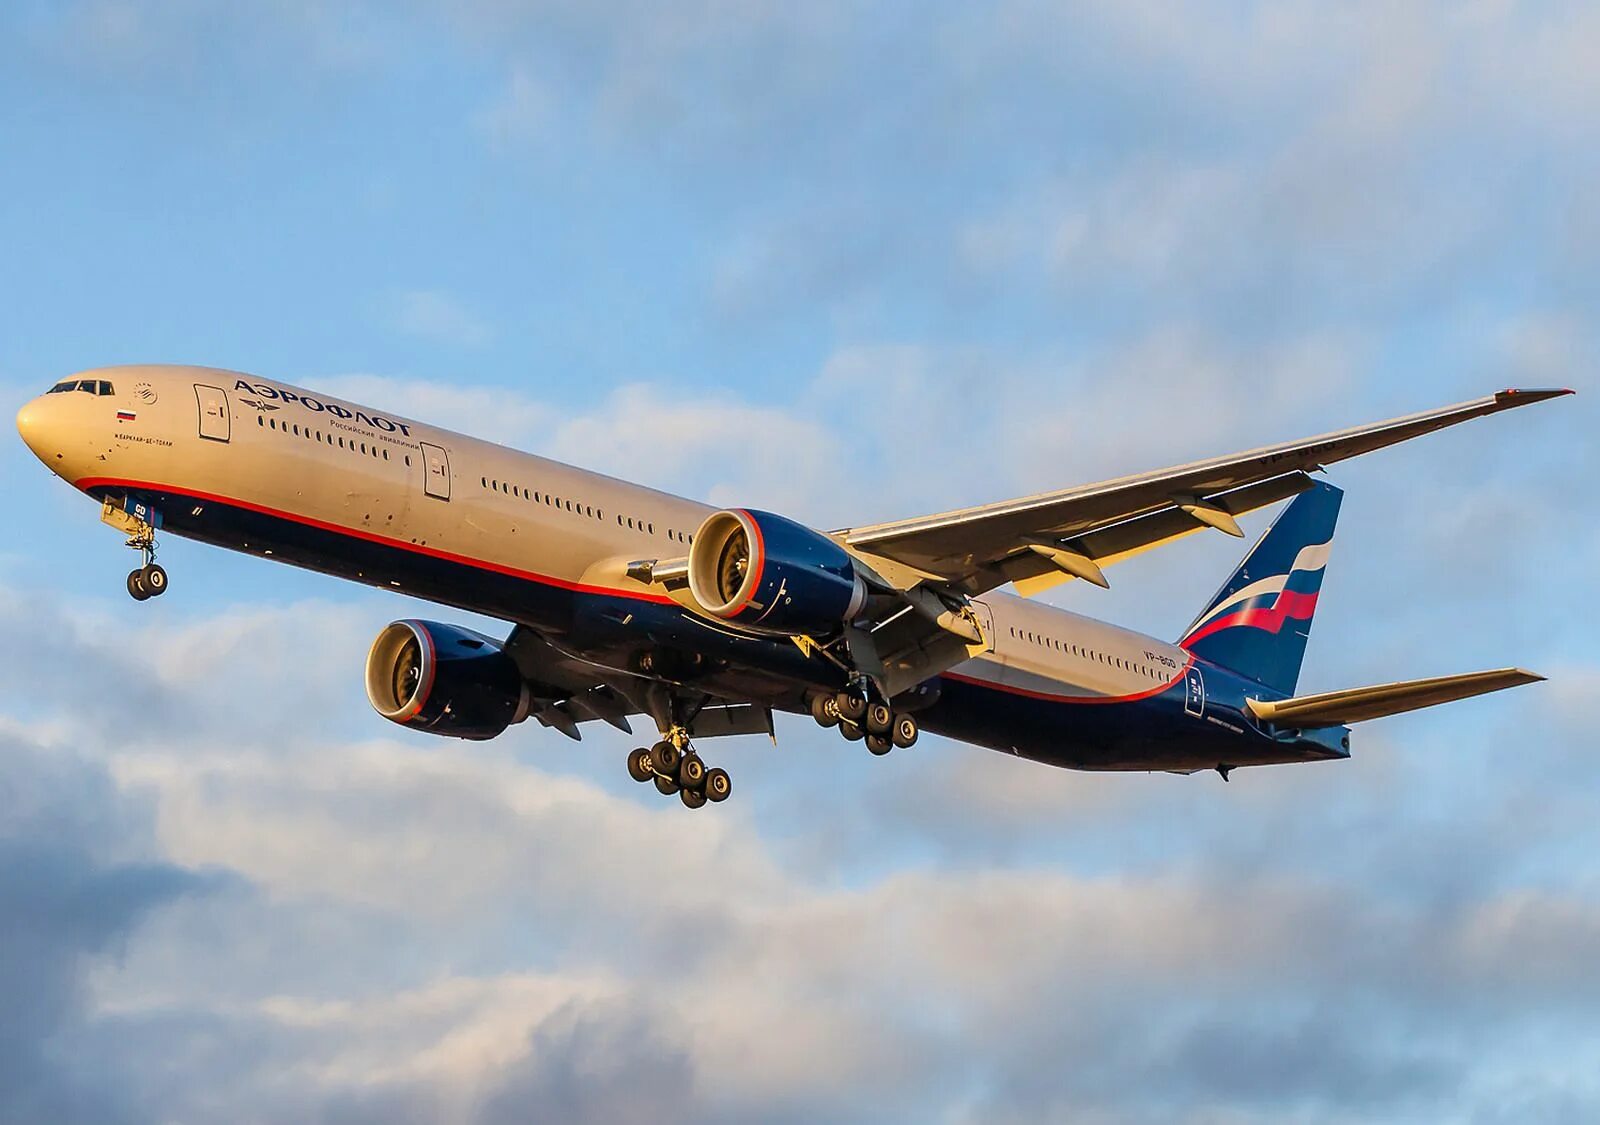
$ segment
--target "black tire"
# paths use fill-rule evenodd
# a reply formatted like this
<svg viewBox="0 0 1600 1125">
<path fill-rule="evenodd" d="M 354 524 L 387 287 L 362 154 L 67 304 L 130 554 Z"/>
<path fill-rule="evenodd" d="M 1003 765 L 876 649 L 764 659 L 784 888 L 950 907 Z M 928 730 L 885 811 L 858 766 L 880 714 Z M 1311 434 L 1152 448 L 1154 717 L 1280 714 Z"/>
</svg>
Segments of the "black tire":
<svg viewBox="0 0 1600 1125">
<path fill-rule="evenodd" d="M 919 727 L 914 718 L 909 715 L 902 714 L 896 716 L 892 731 L 892 741 L 895 746 L 901 748 L 909 748 L 915 744 L 919 735 Z"/>
<path fill-rule="evenodd" d="M 707 798 L 714 802 L 720 802 L 727 799 L 731 792 L 731 780 L 727 772 L 719 767 L 707 771 L 703 791 Z"/>
<path fill-rule="evenodd" d="M 701 787 L 705 779 L 707 770 L 699 756 L 691 751 L 685 755 L 679 765 L 677 777 L 680 783 L 685 789 Z"/>
<path fill-rule="evenodd" d="M 636 782 L 643 783 L 651 780 L 654 775 L 654 767 L 650 752 L 647 748 L 639 747 L 630 753 L 627 760 L 628 773 Z"/>
<path fill-rule="evenodd" d="M 133 570 L 127 577 L 127 591 L 134 600 L 141 602 L 148 599 L 151 595 L 144 583 L 142 570 Z"/>
<path fill-rule="evenodd" d="M 682 788 L 679 793 L 680 798 L 685 807 L 692 809 L 697 809 L 704 806 L 707 801 L 707 797 L 705 793 L 697 789 L 689 788 Z"/>
<path fill-rule="evenodd" d="M 810 705 L 811 714 L 818 725 L 824 728 L 830 728 L 838 725 L 840 718 L 835 697 L 831 695 L 819 694 L 813 696 Z"/>
<path fill-rule="evenodd" d="M 872 734 L 888 734 L 892 730 L 895 716 L 892 710 L 888 705 L 881 703 L 873 703 L 868 706 L 864 718 L 864 724 L 868 732 Z"/>
<path fill-rule="evenodd" d="M 869 734 L 866 738 L 867 747 L 872 754 L 881 756 L 890 752 L 894 745 L 891 737 L 884 734 Z"/>
<path fill-rule="evenodd" d="M 655 786 L 660 794 L 665 796 L 669 796 L 679 791 L 680 787 L 676 781 L 658 775 L 653 778 Z"/>
<path fill-rule="evenodd" d="M 849 721 L 840 723 L 839 730 L 842 736 L 848 741 L 860 741 L 866 734 L 865 729 L 858 724 Z"/>
<path fill-rule="evenodd" d="M 157 564 L 152 563 L 141 570 L 142 580 L 144 586 L 150 596 L 155 597 L 165 593 L 168 587 L 168 576 L 164 569 Z"/>
<path fill-rule="evenodd" d="M 682 755 L 676 746 L 667 741 L 660 741 L 651 748 L 651 756 L 654 767 L 657 772 L 670 778 L 675 778 Z"/>
<path fill-rule="evenodd" d="M 846 692 L 840 692 L 835 697 L 837 710 L 841 717 L 852 722 L 859 722 L 864 716 L 867 710 L 867 702 L 865 698 Z"/>
</svg>

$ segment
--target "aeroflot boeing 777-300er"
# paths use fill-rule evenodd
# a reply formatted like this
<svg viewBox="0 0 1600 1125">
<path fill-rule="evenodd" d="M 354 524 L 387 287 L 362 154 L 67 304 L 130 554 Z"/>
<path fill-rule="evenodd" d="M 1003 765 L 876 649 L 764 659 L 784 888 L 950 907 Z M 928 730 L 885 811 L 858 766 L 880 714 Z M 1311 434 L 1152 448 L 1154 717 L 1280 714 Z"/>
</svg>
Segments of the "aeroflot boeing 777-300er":
<svg viewBox="0 0 1600 1125">
<path fill-rule="evenodd" d="M 1196 771 L 1349 757 L 1349 724 L 1539 680 L 1515 668 L 1299 696 L 1294 694 L 1343 493 L 1311 475 L 1334 463 L 1446 427 L 1571 392 L 1510 390 L 1453 406 L 1155 472 L 898 521 L 822 532 L 770 511 L 708 506 L 275 381 L 230 371 L 185 366 L 122 366 L 81 372 L 23 406 L 17 421 L 25 442 L 52 471 L 94 500 L 143 558 L 126 587 L 140 601 L 166 592 L 169 578 L 153 559 L 160 530 L 502 619 L 512 626 L 503 640 L 432 620 L 398 620 L 380 631 L 366 659 L 366 694 L 384 719 L 440 735 L 486 740 L 529 718 L 574 738 L 593 720 L 631 733 L 630 716 L 645 716 L 660 738 L 627 756 L 629 774 L 694 809 L 731 793 L 727 771 L 708 767 L 696 749 L 712 736 L 771 732 L 774 710 L 804 713 L 877 754 L 914 744 L 921 729 L 1052 765 L 1085 770 Z M 1239 536 L 1238 516 L 1286 500 L 1288 505 L 1175 644 L 1028 599 L 1070 579 L 1106 586 L 1105 568 L 1132 555 L 1207 529 Z"/>
</svg>

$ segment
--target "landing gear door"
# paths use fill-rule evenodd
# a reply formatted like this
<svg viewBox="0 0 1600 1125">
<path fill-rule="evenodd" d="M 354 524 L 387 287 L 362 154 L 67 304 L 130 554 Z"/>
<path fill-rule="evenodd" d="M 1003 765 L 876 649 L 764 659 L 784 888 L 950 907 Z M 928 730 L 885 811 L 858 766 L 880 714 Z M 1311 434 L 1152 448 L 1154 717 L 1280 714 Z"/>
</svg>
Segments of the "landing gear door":
<svg viewBox="0 0 1600 1125">
<path fill-rule="evenodd" d="M 201 438 L 225 443 L 231 440 L 231 422 L 229 404 L 226 392 L 218 387 L 202 384 L 195 384 L 198 412 L 198 431 Z"/>
<path fill-rule="evenodd" d="M 1191 667 L 1186 676 L 1185 710 L 1189 715 L 1199 718 L 1204 717 L 1205 703 L 1205 689 L 1201 670 L 1197 667 Z"/>
<path fill-rule="evenodd" d="M 974 600 L 969 603 L 983 637 L 981 646 L 969 646 L 969 649 L 977 649 L 983 652 L 995 652 L 995 636 L 992 610 L 985 602 Z"/>
<path fill-rule="evenodd" d="M 423 441 L 421 445 L 424 464 L 424 487 L 426 495 L 439 499 L 449 501 L 451 492 L 450 472 L 447 453 L 443 448 Z"/>
</svg>

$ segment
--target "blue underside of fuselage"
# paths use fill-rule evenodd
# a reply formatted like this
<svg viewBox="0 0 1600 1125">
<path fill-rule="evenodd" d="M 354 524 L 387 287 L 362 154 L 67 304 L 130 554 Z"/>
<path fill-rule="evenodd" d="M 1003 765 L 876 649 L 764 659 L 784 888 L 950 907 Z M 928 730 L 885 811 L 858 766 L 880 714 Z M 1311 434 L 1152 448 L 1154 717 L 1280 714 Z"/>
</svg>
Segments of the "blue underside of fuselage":
<svg viewBox="0 0 1600 1125">
<path fill-rule="evenodd" d="M 801 711 L 807 690 L 840 686 L 833 668 L 805 656 L 792 642 L 721 626 L 673 604 L 599 592 L 513 574 L 391 540 L 370 538 L 171 489 L 138 489 L 138 494 L 162 511 L 165 529 L 182 536 L 421 598 L 531 627 L 564 649 L 611 668 L 628 671 L 639 653 L 656 647 L 701 653 L 717 665 L 705 683 L 707 690 L 730 687 L 779 708 Z M 1259 688 L 1220 668 L 1203 667 L 1206 703 L 1196 710 L 1183 679 L 1161 693 L 1123 702 L 1085 702 L 1020 693 L 964 675 L 973 665 L 940 679 L 937 701 L 918 713 L 919 724 L 929 731 L 1055 766 L 1095 770 L 1186 770 L 1348 757 L 1345 732 L 1309 732 L 1294 738 L 1261 730 L 1242 711 L 1246 691 Z M 124 489 L 94 488 L 96 498 Z"/>
</svg>

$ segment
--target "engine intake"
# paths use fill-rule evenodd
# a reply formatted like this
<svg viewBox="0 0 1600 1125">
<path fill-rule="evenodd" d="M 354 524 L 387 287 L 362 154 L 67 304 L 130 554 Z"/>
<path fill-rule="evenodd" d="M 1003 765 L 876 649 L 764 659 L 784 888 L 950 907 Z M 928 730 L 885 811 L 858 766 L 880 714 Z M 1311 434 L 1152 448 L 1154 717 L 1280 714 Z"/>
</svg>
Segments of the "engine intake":
<svg viewBox="0 0 1600 1125">
<path fill-rule="evenodd" d="M 375 711 L 390 721 L 436 734 L 474 740 L 492 739 L 527 716 L 532 696 L 517 666 L 498 641 L 458 626 L 418 620 L 393 621 L 378 636 L 368 653 L 365 674 L 367 696 Z"/>
<path fill-rule="evenodd" d="M 689 554 L 689 588 L 698 606 L 711 616 L 746 626 L 792 635 L 830 632 L 862 611 L 867 592 L 850 555 L 832 539 L 798 523 L 767 512 L 739 509 L 715 512 L 699 527 Z"/>
</svg>

